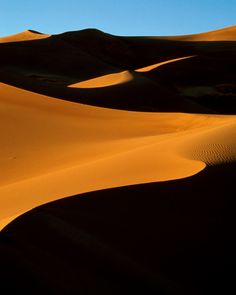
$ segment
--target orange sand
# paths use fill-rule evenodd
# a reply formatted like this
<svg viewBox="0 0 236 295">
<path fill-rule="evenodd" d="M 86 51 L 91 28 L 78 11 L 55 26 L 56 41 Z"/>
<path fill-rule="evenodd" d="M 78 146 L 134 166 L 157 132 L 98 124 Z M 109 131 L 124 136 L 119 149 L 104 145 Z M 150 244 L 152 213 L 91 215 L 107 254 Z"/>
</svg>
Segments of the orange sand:
<svg viewBox="0 0 236 295">
<path fill-rule="evenodd" d="M 0 88 L 1 104 L 1 166 L 4 172 L 0 178 L 1 206 L 1 228 L 12 218 L 38 205 L 60 198 L 83 192 L 132 184 L 144 183 L 182 178 L 195 174 L 204 168 L 206 163 L 213 163 L 221 161 L 229 161 L 236 158 L 235 142 L 236 138 L 236 116 L 199 115 L 195 114 L 167 113 L 142 113 L 112 110 L 78 104 L 51 98 L 1 84 Z M 219 147 L 217 143 L 225 136 L 224 145 Z"/>
</svg>

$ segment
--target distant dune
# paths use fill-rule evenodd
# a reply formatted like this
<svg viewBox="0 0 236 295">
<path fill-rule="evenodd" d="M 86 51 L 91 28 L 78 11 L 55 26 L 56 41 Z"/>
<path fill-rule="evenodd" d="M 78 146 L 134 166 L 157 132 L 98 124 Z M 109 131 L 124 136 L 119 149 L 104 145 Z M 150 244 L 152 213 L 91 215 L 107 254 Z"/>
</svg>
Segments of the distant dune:
<svg viewBox="0 0 236 295">
<path fill-rule="evenodd" d="M 0 179 L 0 257 L 3 272 L 1 284 L 5 294 L 19 292 L 30 294 L 119 294 L 123 292 L 149 294 L 213 294 L 234 288 L 232 270 L 235 265 L 235 256 L 232 245 L 235 241 L 233 230 L 236 224 L 233 211 L 236 147 L 236 26 L 211 32 L 182 36 L 148 37 L 127 37 L 115 36 L 93 29 L 53 35 L 42 34 L 31 30 L 7 37 L 0 38 L 0 122 L 1 138 L 0 143 L 0 160 L 2 171 Z"/>
<path fill-rule="evenodd" d="M 0 43 L 17 42 L 42 39 L 50 37 L 50 35 L 48 34 L 44 34 L 31 30 L 26 30 L 26 31 L 16 34 L 10 36 L 2 37 L 0 39 Z"/>
<path fill-rule="evenodd" d="M 218 31 L 183 37 L 125 37 L 115 36 L 93 29 L 71 32 L 50 36 L 27 31 L 10 38 L 15 42 L 2 43 L 0 47 L 0 55 L 5 57 L 1 62 L 0 75 L 1 81 L 7 84 L 54 97 L 97 106 L 138 111 L 152 111 L 232 114 L 236 113 L 236 107 L 235 98 L 236 94 L 235 73 L 236 59 L 234 34 L 235 26 Z M 212 35 L 216 38 L 209 41 L 206 36 Z M 195 90 L 202 89 L 201 93 Z M 31 36 L 34 40 L 29 40 Z"/>
<path fill-rule="evenodd" d="M 229 27 L 204 33 L 196 34 L 189 35 L 164 37 L 164 38 L 168 39 L 184 41 L 236 41 L 236 26 L 233 26 Z"/>
</svg>

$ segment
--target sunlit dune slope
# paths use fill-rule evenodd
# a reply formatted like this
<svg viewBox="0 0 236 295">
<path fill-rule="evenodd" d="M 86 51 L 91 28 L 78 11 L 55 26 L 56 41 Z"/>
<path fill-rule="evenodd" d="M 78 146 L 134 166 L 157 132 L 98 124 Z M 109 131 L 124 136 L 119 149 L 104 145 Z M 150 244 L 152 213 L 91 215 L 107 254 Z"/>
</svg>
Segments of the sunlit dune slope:
<svg viewBox="0 0 236 295">
<path fill-rule="evenodd" d="M 110 74 L 102 76 L 84 81 L 69 85 L 69 87 L 76 88 L 97 88 L 110 86 L 115 85 L 117 85 L 128 82 L 133 79 L 133 75 L 128 71 L 122 71 L 122 72 Z"/>
<path fill-rule="evenodd" d="M 190 41 L 236 41 L 236 26 L 233 26 L 229 27 L 204 33 L 195 34 L 178 36 L 172 36 L 160 37 L 162 38 L 171 40 Z"/>
<path fill-rule="evenodd" d="M 143 73 L 148 72 L 152 70 L 167 64 L 192 57 L 192 56 L 188 57 L 183 57 L 176 59 L 170 60 L 152 65 L 143 68 L 137 69 L 133 72 L 129 71 L 124 71 L 116 73 L 110 74 L 105 75 L 94 78 L 80 82 L 69 85 L 69 87 L 74 88 L 98 88 L 107 87 L 120 84 L 127 83 L 135 78 L 140 81 L 140 77 L 144 81 L 144 77 L 138 75 L 135 73 Z"/>
<path fill-rule="evenodd" d="M 234 159 L 235 153 L 235 117 L 186 114 L 176 113 L 144 113 L 119 111 L 87 106 L 55 99 L 1 84 L 0 90 L 1 104 L 1 166 L 4 172 L 1 176 L 0 183 L 0 195 L 2 227 L 13 216 L 18 215 L 36 206 L 52 200 L 83 192 L 112 187 L 182 178 L 195 174 L 206 166 L 204 162 L 213 162 L 223 158 L 219 151 L 211 143 L 219 137 L 228 134 L 229 141 L 225 143 L 224 151 L 226 159 Z M 210 153 L 213 147 L 213 157 L 205 159 L 202 155 L 206 153 L 206 146 L 209 140 Z M 194 152 L 198 147 L 198 153 Z"/>
<path fill-rule="evenodd" d="M 32 40 L 37 40 L 47 38 L 51 36 L 48 34 L 44 34 L 31 30 L 27 30 L 20 33 L 4 37 L 0 37 L 0 43 L 17 42 L 27 41 Z"/>
<path fill-rule="evenodd" d="M 138 72 L 143 73 L 152 71 L 152 70 L 162 66 L 167 65 L 167 64 L 176 62 L 186 59 L 194 57 L 195 56 L 187 56 L 185 57 L 181 57 L 176 59 L 172 59 L 162 62 L 156 64 L 150 65 L 149 66 L 138 69 L 135 71 Z"/>
</svg>

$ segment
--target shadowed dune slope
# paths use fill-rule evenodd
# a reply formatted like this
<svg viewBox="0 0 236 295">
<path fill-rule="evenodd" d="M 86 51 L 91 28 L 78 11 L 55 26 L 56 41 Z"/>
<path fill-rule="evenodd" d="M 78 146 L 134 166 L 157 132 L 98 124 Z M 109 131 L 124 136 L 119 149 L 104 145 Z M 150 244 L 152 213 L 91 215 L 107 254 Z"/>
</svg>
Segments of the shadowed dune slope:
<svg viewBox="0 0 236 295">
<path fill-rule="evenodd" d="M 2 276 L 2 287 L 14 291 L 20 289 L 29 294 L 38 294 L 55 292 L 59 294 L 72 294 L 83 293 L 94 294 L 98 290 L 104 294 L 119 294 L 124 291 L 153 294 L 233 294 L 235 290 L 234 278 L 235 252 L 235 238 L 233 233 L 235 226 L 234 202 L 235 188 L 235 163 L 224 165 L 218 165 L 207 168 L 195 176 L 179 180 L 111 189 L 89 193 L 57 201 L 35 209 L 19 218 L 2 231 L 0 237 L 0 246 L 1 268 L 5 270 Z"/>
<path fill-rule="evenodd" d="M 11 42 L 0 44 L 0 55 L 3 57 L 0 62 L 0 78 L 2 82 L 54 97 L 99 106 L 120 109 L 147 111 L 155 111 L 232 114 L 236 113 L 235 83 L 236 39 L 235 26 L 216 31 L 190 36 L 172 37 L 127 37 L 115 36 L 93 29 L 89 29 L 49 36 L 26 31 L 15 38 L 9 37 Z M 209 90 L 200 92 L 194 97 L 189 94 L 188 89 L 197 87 Z M 133 73 L 136 69 L 140 69 L 131 80 L 126 78 L 122 73 Z M 25 34 L 30 37 L 31 35 L 38 40 L 26 40 Z M 80 87 L 67 87 L 71 85 L 83 85 Z M 48 38 L 38 39 L 43 36 Z"/>
</svg>

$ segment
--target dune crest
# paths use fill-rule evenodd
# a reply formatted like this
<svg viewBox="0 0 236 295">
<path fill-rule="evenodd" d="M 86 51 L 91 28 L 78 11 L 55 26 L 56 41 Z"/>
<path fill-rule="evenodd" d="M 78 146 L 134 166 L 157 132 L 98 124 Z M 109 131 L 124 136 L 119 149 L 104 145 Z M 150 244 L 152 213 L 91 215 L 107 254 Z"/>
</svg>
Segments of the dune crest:
<svg viewBox="0 0 236 295">
<path fill-rule="evenodd" d="M 186 59 L 192 58 L 195 56 L 185 56 L 187 57 L 182 57 L 174 59 L 171 59 L 166 61 L 151 65 L 141 68 L 134 70 L 137 72 L 143 73 L 144 72 L 148 72 L 152 70 L 162 66 L 165 65 L 176 62 Z"/>
<path fill-rule="evenodd" d="M 116 73 L 115 73 L 102 76 L 84 81 L 72 84 L 67 87 L 76 88 L 98 88 L 110 86 L 115 85 L 117 85 L 131 81 L 133 78 L 133 76 L 131 72 L 129 71 L 124 71 Z"/>
<path fill-rule="evenodd" d="M 133 73 L 130 71 L 123 71 L 116 73 L 109 74 L 83 81 L 69 85 L 68 87 L 75 88 L 100 88 L 118 85 L 132 81 L 136 76 L 139 77 L 134 73 L 145 73 L 162 66 L 168 64 L 182 60 L 194 57 L 195 56 L 185 56 L 187 57 L 182 57 L 175 59 L 168 60 L 160 63 L 154 64 L 141 68 L 134 70 Z"/>
</svg>

